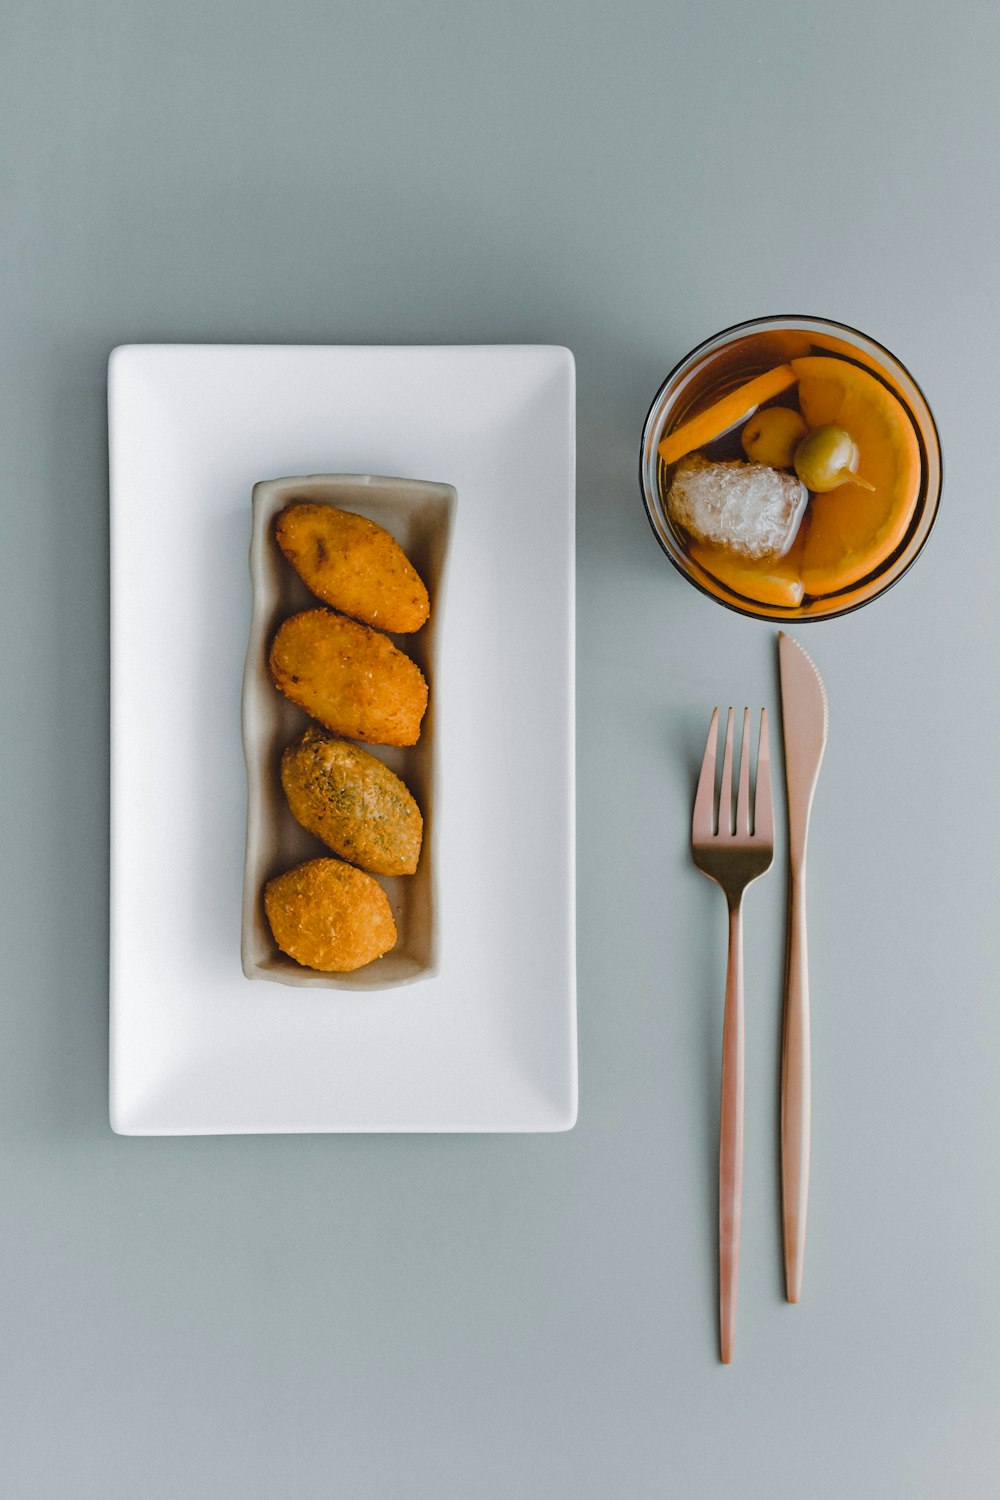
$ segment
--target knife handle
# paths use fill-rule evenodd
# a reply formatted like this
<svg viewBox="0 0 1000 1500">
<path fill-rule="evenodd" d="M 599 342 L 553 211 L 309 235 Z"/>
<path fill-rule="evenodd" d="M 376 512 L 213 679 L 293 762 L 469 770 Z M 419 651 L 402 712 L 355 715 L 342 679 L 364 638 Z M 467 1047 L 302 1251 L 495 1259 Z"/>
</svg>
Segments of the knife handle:
<svg viewBox="0 0 1000 1500">
<path fill-rule="evenodd" d="M 800 1301 L 805 1247 L 809 1170 L 811 1099 L 809 1004 L 804 870 L 791 876 L 789 902 L 789 925 L 783 1027 L 781 1113 L 783 1225 L 786 1295 L 789 1304 Z"/>
</svg>

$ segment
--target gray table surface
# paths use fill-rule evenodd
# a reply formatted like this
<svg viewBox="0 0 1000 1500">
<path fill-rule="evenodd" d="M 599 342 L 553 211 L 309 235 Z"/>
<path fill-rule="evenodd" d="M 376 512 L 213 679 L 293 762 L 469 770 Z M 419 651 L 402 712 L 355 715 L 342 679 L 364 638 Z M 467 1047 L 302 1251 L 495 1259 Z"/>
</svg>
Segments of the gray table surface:
<svg viewBox="0 0 1000 1500">
<path fill-rule="evenodd" d="M 984 1500 L 1000 1492 L 998 973 L 996 933 L 998 571 L 998 13 L 993 3 L 625 1 L 619 4 L 238 0 L 5 4 L 0 51 L 0 500 L 3 508 L 2 1011 L 0 1075 L 0 1491 L 6 1500 L 503 1499 L 510 1497 Z M 580 1121 L 571 1134 L 528 1137 L 117 1139 L 106 1118 L 108 770 L 106 356 L 119 341 L 565 342 L 578 362 Z M 784 871 L 757 887 L 750 900 L 745 1232 L 737 1364 L 720 1368 L 714 1338 L 713 1182 L 724 953 L 721 903 L 685 854 L 693 769 L 713 703 L 778 703 L 773 630 L 714 607 L 672 574 L 649 535 L 636 492 L 636 443 L 647 403 L 665 371 L 695 341 L 731 321 L 773 311 L 810 311 L 861 326 L 894 349 L 922 380 L 943 432 L 947 489 L 936 533 L 909 577 L 875 606 L 804 636 L 827 680 L 833 725 L 813 825 L 814 1169 L 805 1302 L 782 1303 L 775 1140 Z"/>
</svg>

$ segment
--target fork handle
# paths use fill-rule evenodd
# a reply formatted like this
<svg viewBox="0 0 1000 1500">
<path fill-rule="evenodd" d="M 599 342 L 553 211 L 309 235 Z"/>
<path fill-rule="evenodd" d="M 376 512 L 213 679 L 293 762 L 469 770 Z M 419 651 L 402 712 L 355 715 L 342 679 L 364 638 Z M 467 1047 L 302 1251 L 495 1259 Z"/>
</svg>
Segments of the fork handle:
<svg viewBox="0 0 1000 1500">
<path fill-rule="evenodd" d="M 731 1363 L 734 1347 L 739 1263 L 743 1166 L 744 1096 L 744 1003 L 742 915 L 738 900 L 729 907 L 729 941 L 723 1043 L 720 1133 L 719 1198 L 720 1352 L 723 1364 Z"/>
<path fill-rule="evenodd" d="M 811 1105 L 809 997 L 807 957 L 805 878 L 804 871 L 793 873 L 790 882 L 788 944 L 783 1027 L 781 1129 L 783 1228 L 787 1302 L 798 1303 L 801 1295 L 805 1248 L 809 1173 Z"/>
</svg>

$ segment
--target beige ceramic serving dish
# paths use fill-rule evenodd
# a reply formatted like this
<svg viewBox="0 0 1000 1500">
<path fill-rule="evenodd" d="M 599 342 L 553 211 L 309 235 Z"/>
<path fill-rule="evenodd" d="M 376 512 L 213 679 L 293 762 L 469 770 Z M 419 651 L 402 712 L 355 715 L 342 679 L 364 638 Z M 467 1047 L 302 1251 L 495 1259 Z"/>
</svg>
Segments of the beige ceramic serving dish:
<svg viewBox="0 0 1000 1500">
<path fill-rule="evenodd" d="M 253 489 L 250 564 L 253 602 L 249 644 L 243 682 L 242 729 L 249 788 L 242 921 L 242 963 L 245 976 L 291 985 L 351 989 L 380 989 L 431 976 L 437 968 L 435 837 L 434 807 L 438 756 L 435 729 L 435 664 L 441 621 L 442 585 L 456 495 L 448 484 L 361 475 L 316 475 L 259 482 Z M 310 719 L 273 686 L 267 662 L 271 641 L 283 618 L 319 603 L 285 560 L 274 538 L 274 519 L 283 508 L 296 501 L 330 504 L 363 516 L 383 527 L 396 539 L 425 582 L 431 599 L 431 619 L 418 633 L 392 638 L 421 668 L 430 685 L 430 701 L 417 745 L 406 748 L 365 745 L 406 782 L 424 817 L 424 841 L 419 865 L 415 875 L 379 878 L 391 903 L 399 934 L 394 950 L 351 974 L 318 973 L 298 965 L 277 948 L 264 912 L 263 889 L 271 877 L 304 861 L 331 852 L 292 818 L 280 782 L 280 757 L 286 745 L 303 733 Z"/>
</svg>

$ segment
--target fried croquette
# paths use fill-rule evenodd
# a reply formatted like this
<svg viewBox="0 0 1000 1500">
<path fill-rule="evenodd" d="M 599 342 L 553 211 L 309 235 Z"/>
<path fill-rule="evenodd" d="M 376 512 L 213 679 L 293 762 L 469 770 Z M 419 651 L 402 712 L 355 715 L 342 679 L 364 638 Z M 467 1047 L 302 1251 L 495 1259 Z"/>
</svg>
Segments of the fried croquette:
<svg viewBox="0 0 1000 1500">
<path fill-rule="evenodd" d="M 298 822 L 347 862 L 378 875 L 413 874 L 418 867 L 423 828 L 422 814 L 407 787 L 384 763 L 359 746 L 332 737 L 319 728 L 310 727 L 300 740 L 287 747 L 282 756 L 281 780 L 291 811 Z"/>
<path fill-rule="evenodd" d="M 269 667 L 276 686 L 293 702 L 335 734 L 371 743 L 402 746 L 416 744 L 428 699 L 428 685 L 419 667 L 380 632 L 326 609 L 319 608 L 292 615 L 281 624 L 270 650 Z"/>
<path fill-rule="evenodd" d="M 301 502 L 285 508 L 276 519 L 275 536 L 284 556 L 314 594 L 339 611 L 365 623 L 393 633 L 408 633 L 418 630 L 428 618 L 430 608 L 427 588 L 393 537 L 380 526 L 362 516 L 324 504 Z"/>
<path fill-rule="evenodd" d="M 386 893 L 370 875 L 338 860 L 326 857 L 311 860 L 268 881 L 264 896 L 266 912 L 277 946 L 301 965 L 324 972 L 351 972 L 388 953 L 397 941 L 397 931 Z"/>
</svg>

